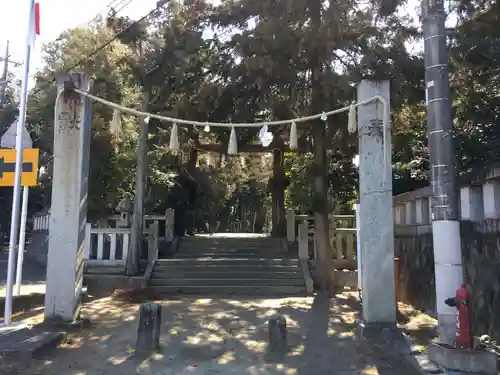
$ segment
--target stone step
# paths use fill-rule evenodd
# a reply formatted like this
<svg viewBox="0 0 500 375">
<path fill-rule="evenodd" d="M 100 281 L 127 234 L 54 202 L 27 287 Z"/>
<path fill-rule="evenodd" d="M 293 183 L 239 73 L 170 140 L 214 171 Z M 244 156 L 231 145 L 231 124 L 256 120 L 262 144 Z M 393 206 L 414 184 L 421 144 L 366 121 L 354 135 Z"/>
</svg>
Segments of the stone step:
<svg viewBox="0 0 500 375">
<path fill-rule="evenodd" d="M 163 296 L 177 294 L 199 295 L 210 296 L 227 296 L 231 295 L 236 296 L 261 296 L 265 297 L 276 296 L 308 296 L 305 287 L 301 286 L 234 286 L 230 285 L 218 286 L 207 286 L 197 285 L 183 286 L 173 285 L 171 286 L 153 286 L 149 289 L 156 298 L 160 298 Z"/>
<path fill-rule="evenodd" d="M 237 247 L 243 247 L 247 246 L 254 247 L 258 246 L 267 247 L 281 247 L 281 241 L 216 241 L 194 240 L 190 240 L 182 239 L 179 243 L 179 245 L 184 246 L 201 246 L 222 247 L 226 246 Z"/>
<path fill-rule="evenodd" d="M 185 252 L 181 251 L 176 254 L 176 258 L 220 258 L 235 258 L 239 259 L 243 258 L 262 259 L 272 259 L 281 258 L 280 254 L 270 254 L 254 252 Z"/>
<path fill-rule="evenodd" d="M 242 278 L 169 278 L 157 278 L 153 277 L 149 282 L 149 285 L 154 286 L 180 286 L 178 287 L 203 285 L 209 287 L 231 286 L 236 287 L 242 286 L 247 287 L 253 286 L 254 287 L 269 286 L 273 287 L 278 286 L 298 286 L 296 287 L 304 286 L 304 281 L 300 278 L 289 278 L 285 279 L 279 278 L 269 278 L 271 279 L 257 278 L 253 277 L 248 279 Z"/>
<path fill-rule="evenodd" d="M 187 243 L 202 243 L 211 244 L 215 243 L 218 244 L 233 243 L 242 244 L 246 243 L 257 244 L 280 244 L 283 240 L 279 238 L 233 238 L 211 237 L 196 237 L 184 236 L 180 241 Z"/>
<path fill-rule="evenodd" d="M 205 241 L 191 241 L 181 240 L 179 243 L 179 247 L 200 247 L 223 248 L 262 248 L 277 249 L 281 249 L 281 242 L 261 242 L 229 241 L 225 242 Z"/>
<path fill-rule="evenodd" d="M 167 267 L 165 266 L 160 267 L 155 266 L 154 271 L 155 274 L 162 274 L 168 276 L 173 275 L 176 277 L 188 277 L 191 275 L 207 275 L 207 277 L 223 277 L 227 274 L 227 277 L 245 277 L 240 275 L 252 275 L 249 277 L 255 277 L 259 275 L 258 277 L 266 277 L 266 275 L 277 275 L 273 277 L 288 277 L 288 275 L 301 275 L 302 273 L 300 267 L 285 266 L 270 267 L 266 266 L 262 267 L 235 266 L 225 267 L 216 266 L 194 267 L 172 266 Z"/>
<path fill-rule="evenodd" d="M 264 248 L 276 249 L 281 249 L 281 243 L 271 242 L 225 242 L 217 243 L 219 242 L 199 241 L 187 241 L 183 240 L 179 242 L 179 246 L 192 247 L 206 247 L 219 248 L 223 247 L 246 248 L 246 247 L 253 248 L 259 247 Z"/>
<path fill-rule="evenodd" d="M 269 259 L 247 258 L 185 258 L 177 257 L 179 258 L 163 259 L 156 260 L 155 267 L 170 267 L 174 266 L 195 267 L 217 266 L 224 267 L 242 266 L 247 267 L 264 267 L 287 266 L 299 267 L 300 263 L 299 260 L 294 258 L 290 259 Z"/>
<path fill-rule="evenodd" d="M 181 254 L 177 254 L 172 260 L 194 261 L 207 262 L 213 261 L 214 262 L 219 262 L 220 265 L 223 262 L 234 262 L 238 263 L 249 262 L 253 264 L 258 263 L 262 263 L 279 264 L 281 263 L 276 261 L 280 260 L 285 261 L 286 259 L 270 257 L 268 258 L 261 256 L 250 257 L 246 256 L 236 255 L 238 256 L 227 255 L 229 256 L 210 255 L 202 254 L 198 256 L 188 256 Z"/>
<path fill-rule="evenodd" d="M 206 278 L 213 278 L 217 279 L 222 278 L 237 278 L 248 279 L 252 278 L 275 279 L 302 278 L 302 275 L 299 269 L 284 270 L 273 268 L 243 268 L 239 269 L 229 268 L 225 268 L 221 269 L 217 267 L 191 268 L 183 268 L 181 269 L 174 267 L 168 269 L 162 268 L 159 269 L 155 267 L 152 274 L 152 278 L 195 278 L 199 277 Z"/>
<path fill-rule="evenodd" d="M 194 247 L 179 246 L 177 252 L 190 253 L 198 253 L 207 252 L 211 253 L 224 252 L 239 253 L 243 253 L 250 252 L 248 253 L 256 252 L 265 253 L 263 254 L 270 253 L 285 254 L 286 252 L 279 248 L 273 247 L 266 248 L 258 247 L 212 247 L 208 246 L 200 247 Z"/>
</svg>

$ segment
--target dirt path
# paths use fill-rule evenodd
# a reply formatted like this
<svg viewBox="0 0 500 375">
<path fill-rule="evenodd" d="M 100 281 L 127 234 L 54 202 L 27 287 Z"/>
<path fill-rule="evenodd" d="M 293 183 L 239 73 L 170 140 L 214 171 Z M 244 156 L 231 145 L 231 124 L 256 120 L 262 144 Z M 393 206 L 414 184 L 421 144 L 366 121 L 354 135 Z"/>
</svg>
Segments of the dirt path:
<svg viewBox="0 0 500 375">
<path fill-rule="evenodd" d="M 82 313 L 93 322 L 93 326 L 71 337 L 69 343 L 62 346 L 54 352 L 18 372 L 23 375 L 121 375 L 136 374 L 153 375 L 209 374 L 262 375 L 267 374 L 324 375 L 328 374 L 345 375 L 363 374 L 368 375 L 382 375 L 411 374 L 413 370 L 390 363 L 387 358 L 376 354 L 355 338 L 357 303 L 352 295 L 343 294 L 334 299 L 321 297 L 269 299 L 211 299 L 183 298 L 178 300 L 162 301 L 164 314 L 161 340 L 162 352 L 151 359 L 141 362 L 134 354 L 138 305 L 106 298 L 86 305 Z M 288 329 L 289 353 L 280 363 L 271 363 L 266 360 L 267 318 L 277 311 L 287 316 Z"/>
</svg>

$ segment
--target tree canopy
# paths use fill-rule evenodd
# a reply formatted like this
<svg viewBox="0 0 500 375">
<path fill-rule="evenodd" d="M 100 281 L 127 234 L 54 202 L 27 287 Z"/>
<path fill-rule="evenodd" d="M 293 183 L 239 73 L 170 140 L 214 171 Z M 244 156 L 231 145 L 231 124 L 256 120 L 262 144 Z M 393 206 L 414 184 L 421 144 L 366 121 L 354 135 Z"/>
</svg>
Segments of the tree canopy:
<svg viewBox="0 0 500 375">
<path fill-rule="evenodd" d="M 56 75 L 69 69 L 87 73 L 93 80 L 93 94 L 134 108 L 140 106 L 146 90 L 149 94 L 149 110 L 160 114 L 199 121 L 244 122 L 293 118 L 345 106 L 354 99 L 356 85 L 363 78 L 390 80 L 392 101 L 394 194 L 424 186 L 429 180 L 425 104 L 423 55 L 411 47 L 422 43 L 420 30 L 412 24 L 413 15 L 404 2 L 393 0 L 374 0 L 371 8 L 359 0 L 332 0 L 321 2 L 314 0 L 222 0 L 218 6 L 207 0 L 169 1 L 138 23 L 114 11 L 84 27 L 70 29 L 43 47 L 43 68 L 36 76 L 36 84 L 29 96 L 27 126 L 42 154 L 41 162 L 45 170 L 30 209 L 37 210 L 48 205 L 50 200 L 54 104 Z M 449 44 L 454 127 L 457 150 L 458 173 L 466 173 L 476 166 L 496 161 L 500 155 L 498 149 L 499 72 L 500 57 L 497 2 L 451 0 L 458 24 L 450 31 Z M 268 226 L 272 161 L 266 154 L 226 155 L 229 129 L 179 127 L 183 161 L 189 165 L 195 153 L 199 167 L 190 169 L 198 184 L 200 196 L 197 212 L 201 228 L 209 224 L 213 230 L 226 228 L 237 218 L 251 229 Z M 328 213 L 348 211 L 357 191 L 357 171 L 352 161 L 357 152 L 357 137 L 348 133 L 346 113 L 330 117 L 327 122 L 315 121 L 298 125 L 299 151 L 292 153 L 287 150 L 289 128 L 273 128 L 274 139 L 272 145 L 284 171 L 286 208 L 304 212 L 313 211 L 325 218 Z M 121 136 L 112 135 L 109 128 L 113 113 L 108 107 L 95 103 L 93 109 L 89 196 L 89 219 L 94 220 L 111 213 L 123 196 L 133 194 L 138 119 L 124 115 Z M 167 149 L 171 125 L 152 120 L 148 143 L 149 168 L 146 212 L 164 212 L 175 193 L 174 159 Z M 6 106 L 0 111 L 0 126 L 4 129 L 17 116 L 15 94 L 17 83 L 10 81 Z M 239 145 L 257 144 L 258 127 L 237 130 Z M 3 203 L 8 206 L 7 192 L 2 191 Z"/>
</svg>

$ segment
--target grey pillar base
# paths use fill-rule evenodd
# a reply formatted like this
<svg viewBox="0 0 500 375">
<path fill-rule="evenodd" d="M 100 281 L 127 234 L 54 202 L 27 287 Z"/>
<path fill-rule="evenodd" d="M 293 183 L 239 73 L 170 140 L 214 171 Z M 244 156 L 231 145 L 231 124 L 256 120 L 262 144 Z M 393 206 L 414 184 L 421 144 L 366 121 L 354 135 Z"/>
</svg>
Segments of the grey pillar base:
<svg viewBox="0 0 500 375">
<path fill-rule="evenodd" d="M 367 323 L 363 320 L 359 320 L 357 324 L 357 334 L 359 338 L 364 339 L 369 339 L 382 340 L 386 342 L 394 341 L 394 339 L 400 339 L 406 342 L 402 334 L 399 329 L 395 323 Z"/>
<path fill-rule="evenodd" d="M 438 314 L 438 336 L 441 342 L 449 345 L 454 346 L 456 338 L 456 314 Z"/>
<path fill-rule="evenodd" d="M 360 340 L 366 340 L 370 345 L 375 344 L 379 347 L 383 348 L 386 354 L 391 357 L 396 361 L 404 361 L 410 366 L 419 371 L 422 371 L 418 360 L 413 356 L 417 353 L 413 352 L 409 341 L 404 336 L 395 323 L 366 323 L 360 320 L 357 325 L 357 335 Z"/>
</svg>

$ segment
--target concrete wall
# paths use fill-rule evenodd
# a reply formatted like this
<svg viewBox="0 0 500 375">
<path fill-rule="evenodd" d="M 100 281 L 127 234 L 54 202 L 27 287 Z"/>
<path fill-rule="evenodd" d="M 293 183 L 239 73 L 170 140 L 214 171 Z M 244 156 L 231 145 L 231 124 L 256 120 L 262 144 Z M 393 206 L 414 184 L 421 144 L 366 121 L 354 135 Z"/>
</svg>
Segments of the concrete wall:
<svg viewBox="0 0 500 375">
<path fill-rule="evenodd" d="M 459 210 L 461 222 L 461 243 L 465 280 L 472 295 L 473 325 L 475 335 L 490 334 L 496 341 L 500 341 L 500 320 L 497 313 L 500 308 L 500 168 L 494 166 L 459 179 Z M 395 249 L 395 256 L 399 257 L 399 300 L 409 303 L 421 310 L 434 315 L 436 306 L 435 295 L 434 253 L 432 237 L 430 201 L 431 187 L 426 187 L 394 197 Z"/>
</svg>

